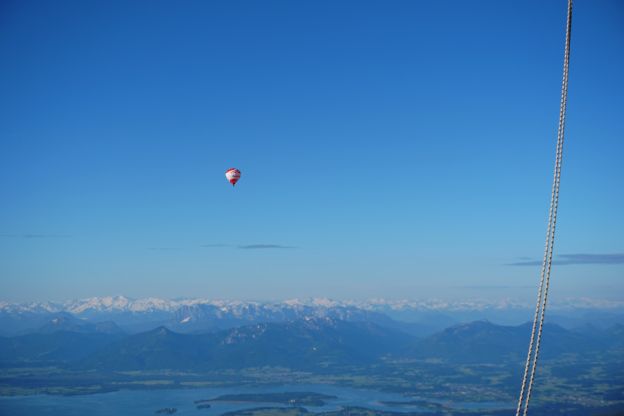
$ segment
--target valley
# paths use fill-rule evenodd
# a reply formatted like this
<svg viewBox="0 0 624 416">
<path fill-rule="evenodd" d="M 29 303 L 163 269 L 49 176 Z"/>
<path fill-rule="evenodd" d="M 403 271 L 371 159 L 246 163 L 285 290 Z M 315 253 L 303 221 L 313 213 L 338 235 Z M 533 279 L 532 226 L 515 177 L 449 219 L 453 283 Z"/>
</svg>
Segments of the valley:
<svg viewBox="0 0 624 416">
<path fill-rule="evenodd" d="M 160 392 L 165 397 L 189 397 L 188 403 L 161 401 L 159 409 L 183 409 L 185 405 L 206 413 L 257 416 L 273 414 L 390 414 L 394 412 L 425 415 L 452 414 L 464 415 L 501 414 L 514 406 L 530 327 L 526 324 L 502 325 L 486 320 L 466 321 L 450 325 L 426 335 L 411 332 L 413 322 L 398 321 L 382 313 L 324 305 L 302 310 L 291 319 L 283 318 L 260 322 L 255 308 L 237 316 L 243 325 L 201 332 L 178 332 L 164 324 L 142 332 L 127 332 L 128 321 L 157 322 L 163 311 L 152 311 L 138 318 L 117 317 L 115 321 L 102 321 L 105 316 L 94 314 L 91 319 L 64 311 L 42 312 L 40 316 L 28 316 L 29 322 L 39 322 L 40 326 L 21 335 L 0 337 L 0 409 L 21 402 L 20 409 L 39 402 L 45 397 L 56 397 L 70 407 L 91 400 L 108 402 L 108 398 L 132 392 L 142 395 Z M 587 325 L 568 328 L 549 322 L 545 329 L 544 346 L 533 403 L 535 414 L 583 414 L 616 412 L 624 407 L 624 332 L 621 324 Z M 5 309 L 5 320 L 17 321 L 19 314 L 9 317 Z M 618 316 L 609 310 L 600 316 Z M 208 321 L 220 321 L 212 314 Z"/>
</svg>

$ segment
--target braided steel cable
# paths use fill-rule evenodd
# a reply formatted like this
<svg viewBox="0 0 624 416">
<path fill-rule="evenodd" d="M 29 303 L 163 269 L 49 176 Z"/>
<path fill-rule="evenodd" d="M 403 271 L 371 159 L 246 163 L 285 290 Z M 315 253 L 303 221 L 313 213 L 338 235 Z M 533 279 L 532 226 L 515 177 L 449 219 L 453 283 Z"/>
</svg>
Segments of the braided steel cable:
<svg viewBox="0 0 624 416">
<path fill-rule="evenodd" d="M 572 0 L 568 0 L 566 27 L 566 34 L 560 107 L 554 175 L 552 188 L 545 248 L 540 277 L 536 307 L 523 379 L 517 407 L 516 416 L 519 416 L 524 406 L 523 416 L 527 415 L 536 372 L 543 330 L 549 288 L 553 254 L 559 197 L 561 169 L 562 162 L 568 90 L 569 66 L 572 15 Z M 529 384 L 526 384 L 530 368 Z M 537 338 L 534 336 L 537 327 Z"/>
</svg>

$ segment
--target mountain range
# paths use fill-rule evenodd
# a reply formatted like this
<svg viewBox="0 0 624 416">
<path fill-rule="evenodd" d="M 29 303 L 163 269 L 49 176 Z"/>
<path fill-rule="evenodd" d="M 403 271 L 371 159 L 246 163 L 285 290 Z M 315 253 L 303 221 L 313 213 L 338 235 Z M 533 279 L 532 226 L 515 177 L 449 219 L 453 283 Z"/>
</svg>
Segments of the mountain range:
<svg viewBox="0 0 624 416">
<path fill-rule="evenodd" d="M 369 322 L 351 322 L 329 317 L 300 319 L 286 322 L 257 324 L 200 334 L 183 334 L 174 332 L 162 326 L 149 331 L 128 335 L 116 331 L 94 332 L 87 328 L 77 328 L 80 332 L 62 330 L 11 337 L 0 337 L 0 365 L 5 367 L 57 365 L 84 370 L 194 370 L 237 369 L 249 367 L 278 367 L 322 371 L 344 366 L 374 364 L 386 359 L 428 360 L 435 359 L 457 363 L 484 363 L 519 362 L 524 358 L 531 325 L 507 326 L 497 325 L 487 321 L 478 321 L 453 326 L 424 338 L 418 338 L 401 331 Z M 607 330 L 588 328 L 585 332 L 571 331 L 550 323 L 545 329 L 542 354 L 546 358 L 569 354 L 582 354 L 620 349 L 624 346 L 624 326 L 617 325 Z"/>
<path fill-rule="evenodd" d="M 276 302 L 229 301 L 201 299 L 186 299 L 170 300 L 154 298 L 132 299 L 121 296 L 91 298 L 64 302 L 18 303 L 0 302 L 0 335 L 9 336 L 40 332 L 44 326 L 73 330 L 71 326 L 82 326 L 84 331 L 86 323 L 107 326 L 112 331 L 131 333 L 143 332 L 162 326 L 179 333 L 200 333 L 211 332 L 253 324 L 286 322 L 306 318 L 332 318 L 353 322 L 371 322 L 418 336 L 427 336 L 455 324 L 484 319 L 503 325 L 517 325 L 531 319 L 531 306 L 505 300 L 495 302 L 477 301 L 459 301 L 453 302 L 432 300 L 418 301 L 369 300 L 365 301 L 337 301 L 326 299 L 292 300 Z M 552 306 L 548 322 L 559 324 L 569 329 L 590 324 L 605 328 L 624 321 L 624 305 L 616 302 L 581 299 Z M 58 324 L 51 324 L 56 319 Z"/>
<path fill-rule="evenodd" d="M 506 302 L 499 303 L 467 302 L 454 303 L 381 301 L 340 302 L 323 299 L 276 302 L 216 301 L 200 299 L 167 300 L 152 298 L 133 300 L 120 296 L 88 299 L 61 303 L 0 304 L 0 366 L 57 365 L 86 369 L 128 370 L 181 369 L 208 369 L 274 366 L 304 369 L 375 363 L 387 358 L 414 360 L 438 359 L 453 362 L 494 362 L 523 360 L 531 327 L 525 323 L 530 317 L 530 311 L 517 304 Z M 554 311 L 546 326 L 543 354 L 547 357 L 565 353 L 582 353 L 624 347 L 624 315 L 617 306 L 606 309 L 588 309 L 584 308 Z M 503 324 L 514 319 L 521 322 L 515 325 Z M 557 324 L 557 312 L 566 327 Z M 496 322 L 484 318 L 494 317 Z"/>
<path fill-rule="evenodd" d="M 88 368 L 103 368 L 119 370 L 136 369 L 208 369 L 259 367 L 267 366 L 306 369 L 313 367 L 320 368 L 337 365 L 367 364 L 386 354 L 400 350 L 401 346 L 409 342 L 411 337 L 401 332 L 381 327 L 371 323 L 355 323 L 329 318 L 309 318 L 290 322 L 257 324 L 206 334 L 179 334 L 162 327 L 143 333 L 133 335 L 110 345 L 79 365 Z"/>
</svg>

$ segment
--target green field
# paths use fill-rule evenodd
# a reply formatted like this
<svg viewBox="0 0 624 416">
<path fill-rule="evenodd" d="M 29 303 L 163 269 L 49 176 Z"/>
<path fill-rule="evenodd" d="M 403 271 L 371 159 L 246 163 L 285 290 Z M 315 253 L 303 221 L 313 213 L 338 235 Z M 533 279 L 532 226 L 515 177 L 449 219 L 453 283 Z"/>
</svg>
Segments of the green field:
<svg viewBox="0 0 624 416">
<path fill-rule="evenodd" d="M 522 368 L 520 363 L 484 364 L 452 364 L 439 361 L 417 360 L 388 361 L 373 365 L 344 367 L 315 372 L 293 371 L 286 368 L 250 368 L 199 373 L 178 371 L 118 372 L 75 371 L 53 367 L 5 368 L 0 371 L 0 395 L 54 394 L 59 395 L 91 394 L 126 389 L 187 389 L 207 387 L 257 386 L 288 384 L 331 384 L 401 393 L 405 398 L 404 404 L 428 398 L 417 404 L 434 414 L 445 413 L 439 402 L 509 402 L 514 400 L 518 391 Z M 543 360 L 538 371 L 533 406 L 537 408 L 557 408 L 556 414 L 574 414 L 582 409 L 604 410 L 624 408 L 624 351 L 614 351 L 607 354 L 587 356 L 568 354 L 552 360 Z M 215 400 L 225 400 L 290 404 L 296 407 L 322 404 L 324 397 L 308 393 L 296 397 L 285 394 L 272 397 L 224 396 Z M 252 415 L 294 413 L 293 409 L 256 410 Z M 393 403 L 399 407 L 403 403 Z"/>
</svg>

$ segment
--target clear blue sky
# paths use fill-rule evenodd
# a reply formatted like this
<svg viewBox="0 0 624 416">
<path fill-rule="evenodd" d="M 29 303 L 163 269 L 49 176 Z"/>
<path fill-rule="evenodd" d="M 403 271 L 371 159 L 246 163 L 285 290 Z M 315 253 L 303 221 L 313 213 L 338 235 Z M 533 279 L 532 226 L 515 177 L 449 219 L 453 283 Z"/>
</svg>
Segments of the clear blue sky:
<svg viewBox="0 0 624 416">
<path fill-rule="evenodd" d="M 543 247 L 558 116 L 566 1 L 492 1 L 421 1 L 214 1 L 2 1 L 0 12 L 0 298 L 7 300 L 59 299 L 114 294 L 133 296 L 193 296 L 266 299 L 319 296 L 338 298 L 531 295 L 537 282 L 538 267 L 508 265 L 540 258 Z M 567 135 L 556 251 L 569 257 L 553 271 L 553 296 L 623 297 L 624 291 L 624 79 L 624 5 L 619 1 L 577 0 L 575 4 Z M 244 175 L 234 190 L 223 177 L 227 167 L 238 167 Z M 589 263 L 575 254 L 597 255 Z M 243 248 L 252 244 L 280 247 Z"/>
</svg>

